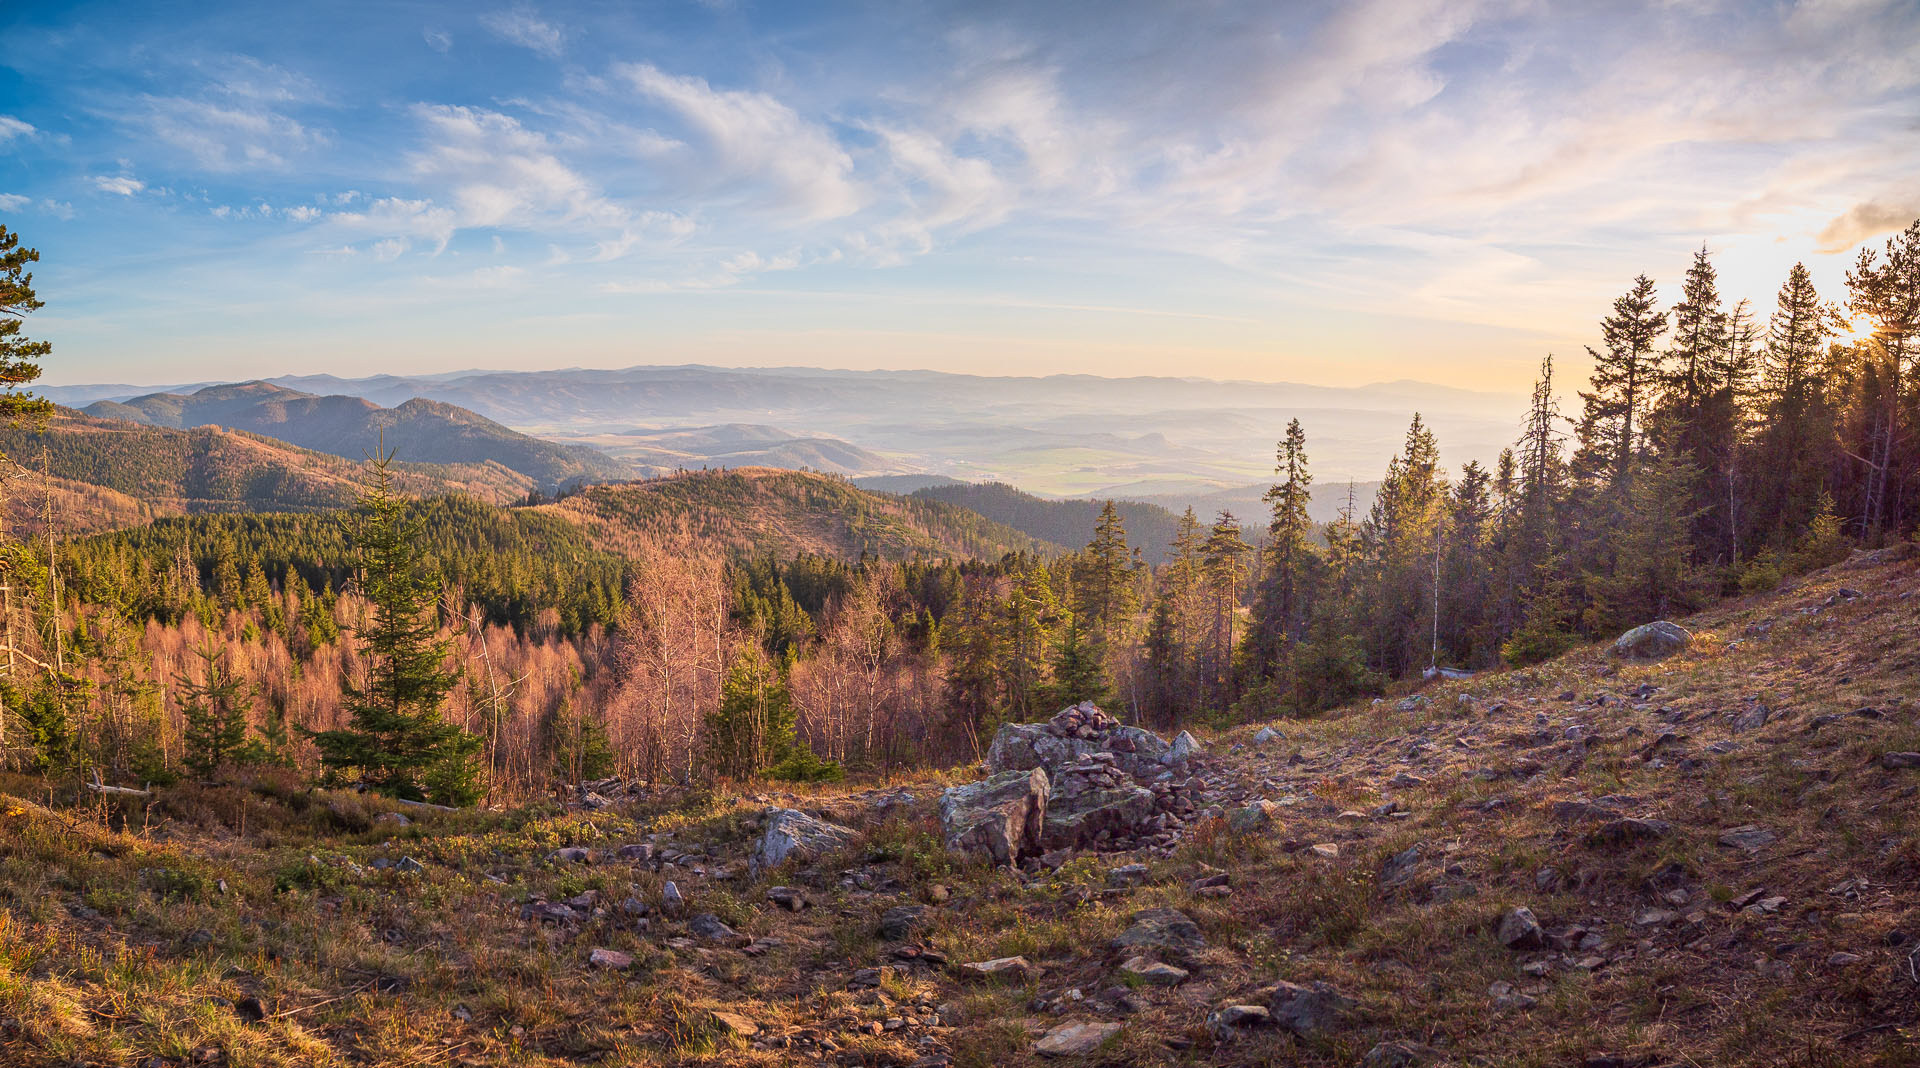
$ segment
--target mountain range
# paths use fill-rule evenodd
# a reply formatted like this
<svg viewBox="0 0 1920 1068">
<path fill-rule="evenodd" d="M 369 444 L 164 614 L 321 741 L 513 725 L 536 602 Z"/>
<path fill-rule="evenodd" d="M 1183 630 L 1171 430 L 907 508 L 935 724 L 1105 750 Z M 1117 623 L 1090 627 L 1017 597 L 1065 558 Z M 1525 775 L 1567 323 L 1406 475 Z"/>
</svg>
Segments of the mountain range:
<svg viewBox="0 0 1920 1068">
<path fill-rule="evenodd" d="M 495 457 L 549 485 L 574 477 L 627 477 L 724 466 L 805 467 L 854 477 L 913 476 L 1011 484 L 1041 497 L 1139 500 L 1210 517 L 1222 505 L 1248 520 L 1272 475 L 1274 444 L 1292 418 L 1303 422 L 1318 490 L 1316 517 L 1328 520 L 1345 500 L 1345 482 L 1375 480 L 1402 443 L 1407 424 L 1417 410 L 1438 437 L 1444 462 L 1455 468 L 1469 459 L 1490 463 L 1516 435 L 1524 398 L 1403 380 L 1351 388 L 1169 377 L 1108 378 L 1097 376 L 991 377 L 930 372 L 644 365 L 620 370 L 466 371 L 420 376 L 288 376 L 246 388 L 277 387 L 295 398 L 360 398 L 378 412 L 430 401 L 465 409 L 494 436 L 518 433 L 594 450 L 541 461 L 537 468 Z M 66 404 L 93 404 L 100 415 L 134 409 L 151 422 L 184 417 L 192 408 L 132 386 L 52 387 L 41 392 Z M 345 409 L 346 432 L 299 432 L 275 420 L 287 406 L 276 400 L 248 422 L 227 414 L 228 423 L 358 458 L 373 417 Z M 167 397 L 198 397 L 206 388 L 175 387 Z M 317 399 L 300 402 L 318 413 L 333 411 Z M 589 475 L 602 464 L 613 464 L 619 475 Z"/>
</svg>

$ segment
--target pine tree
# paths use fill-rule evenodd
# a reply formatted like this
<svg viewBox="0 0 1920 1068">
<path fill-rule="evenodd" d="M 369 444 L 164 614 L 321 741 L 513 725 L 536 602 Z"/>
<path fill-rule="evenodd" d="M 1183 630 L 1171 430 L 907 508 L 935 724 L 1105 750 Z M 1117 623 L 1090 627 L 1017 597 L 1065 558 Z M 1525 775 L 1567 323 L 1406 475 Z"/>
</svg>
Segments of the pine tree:
<svg viewBox="0 0 1920 1068">
<path fill-rule="evenodd" d="M 25 316 L 43 307 L 32 286 L 32 276 L 26 268 L 40 259 L 37 249 L 19 247 L 19 236 L 0 224 L 0 419 L 11 421 L 26 417 L 43 418 L 52 411 L 52 404 L 19 389 L 38 379 L 42 370 L 40 361 L 51 353 L 50 342 L 30 340 L 22 334 Z"/>
<path fill-rule="evenodd" d="M 451 644 L 438 638 L 437 591 L 418 561 L 422 529 L 393 490 L 392 452 L 382 451 L 373 460 L 370 482 L 362 498 L 354 537 L 360 587 L 373 609 L 372 622 L 359 633 L 371 665 L 365 687 L 349 684 L 344 691 L 351 726 L 312 735 L 330 776 L 356 772 L 360 782 L 381 793 L 410 801 L 428 798 L 442 804 L 470 804 L 480 796 L 475 758 L 483 740 L 441 720 L 441 708 L 458 675 L 446 667 Z"/>
<path fill-rule="evenodd" d="M 1653 281 L 1644 274 L 1637 277 L 1631 289 L 1613 303 L 1613 313 L 1601 323 L 1605 353 L 1587 349 L 1595 365 L 1592 393 L 1581 393 L 1585 408 L 1579 426 L 1581 447 L 1574 460 L 1576 474 L 1622 491 L 1632 478 L 1633 460 L 1641 449 L 1646 417 L 1661 368 L 1655 346 L 1667 327 L 1666 313 L 1658 311 Z"/>
<path fill-rule="evenodd" d="M 1090 681 L 1093 690 L 1105 696 L 1110 690 L 1113 666 L 1122 646 L 1128 641 L 1128 630 L 1139 607 L 1131 556 L 1124 527 L 1114 502 L 1109 499 L 1101 509 L 1092 540 L 1073 564 L 1074 639 L 1087 646 L 1085 654 L 1098 673 L 1098 678 Z"/>
<path fill-rule="evenodd" d="M 1235 621 L 1247 570 L 1244 557 L 1252 550 L 1244 539 L 1238 522 L 1229 510 L 1221 510 L 1201 550 L 1202 584 L 1206 595 L 1209 627 L 1202 664 L 1203 696 L 1202 707 L 1221 711 L 1231 706 L 1236 695 L 1232 668 L 1235 639 Z"/>
<path fill-rule="evenodd" d="M 1298 640 L 1305 625 L 1309 575 L 1316 558 L 1311 540 L 1312 526 L 1307 510 L 1311 496 L 1304 430 L 1297 418 L 1290 421 L 1285 436 L 1276 448 L 1276 474 L 1283 477 L 1264 494 L 1271 511 L 1267 539 L 1262 556 L 1262 575 L 1242 653 L 1249 685 L 1261 685 L 1283 672 L 1288 645 Z"/>
<path fill-rule="evenodd" d="M 1013 576 L 1013 584 L 1004 606 L 1001 647 L 1006 658 L 1001 666 L 1005 679 L 1007 709 L 1016 720 L 1032 719 L 1049 710 L 1041 707 L 1050 698 L 1046 686 L 1054 631 L 1059 613 L 1058 604 L 1045 567 L 1030 563 Z"/>
<path fill-rule="evenodd" d="M 254 699 L 253 688 L 229 672 L 225 648 L 210 643 L 195 652 L 203 663 L 202 678 L 196 681 L 183 674 L 176 678 L 177 694 L 185 723 L 183 764 L 200 780 L 210 780 L 241 752 L 247 740 L 248 710 Z"/>
<path fill-rule="evenodd" d="M 734 650 L 722 686 L 719 705 L 706 719 L 706 742 L 711 765 L 717 773 L 741 779 L 772 769 L 793 757 L 797 744 L 795 734 L 796 718 L 784 672 L 768 658 L 760 642 L 749 642 Z"/>
<path fill-rule="evenodd" d="M 1763 355 L 1762 399 L 1764 416 L 1757 446 L 1757 466 L 1766 476 L 1754 480 L 1757 492 L 1750 528 L 1776 551 L 1783 551 L 1797 541 L 1810 523 L 1832 459 L 1834 426 L 1821 364 L 1827 342 L 1839 328 L 1839 312 L 1823 303 L 1804 264 L 1795 263 L 1778 295 Z"/>
</svg>

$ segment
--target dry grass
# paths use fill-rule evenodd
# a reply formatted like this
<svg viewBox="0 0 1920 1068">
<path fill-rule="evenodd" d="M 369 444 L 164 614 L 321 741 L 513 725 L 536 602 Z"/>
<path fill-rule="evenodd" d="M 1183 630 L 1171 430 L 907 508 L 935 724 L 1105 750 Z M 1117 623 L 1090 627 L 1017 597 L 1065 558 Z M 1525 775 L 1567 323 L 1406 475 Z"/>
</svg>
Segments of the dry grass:
<svg viewBox="0 0 1920 1068">
<path fill-rule="evenodd" d="M 1288 739 L 1256 750 L 1246 728 L 1211 741 L 1219 793 L 1289 799 L 1274 824 L 1245 836 L 1208 822 L 1129 893 L 1103 894 L 1109 858 L 1079 859 L 1051 876 L 1027 880 L 943 850 L 929 812 L 940 787 L 965 771 L 892 777 L 919 800 L 881 817 L 853 783 L 747 798 L 717 795 L 611 812 L 417 813 L 401 827 L 385 803 L 276 785 L 170 791 L 149 809 L 102 808 L 23 776 L 0 780 L 0 1063 L 25 1067 L 79 1064 L 426 1065 L 910 1064 L 928 1054 L 995 1068 L 1029 1064 L 1034 1035 L 1124 993 L 1136 1002 L 1123 1030 L 1091 1063 L 1352 1066 L 1381 1039 L 1425 1041 L 1459 1065 L 1578 1065 L 1603 1052 L 1628 1065 L 1915 1065 L 1920 931 L 1919 772 L 1883 770 L 1881 753 L 1920 749 L 1920 568 L 1904 565 L 1812 575 L 1790 590 L 1728 603 L 1691 622 L 1699 637 L 1687 652 L 1655 665 L 1619 665 L 1588 649 L 1532 669 L 1449 683 L 1335 718 L 1274 724 Z M 1346 1029 L 1311 1039 L 1260 1031 L 1222 1042 L 1203 1025 L 1212 1008 L 1261 999 L 1276 979 L 1329 981 L 1361 1003 Z M 1164 989 L 1120 982 L 1106 945 L 1140 908 L 1181 908 L 1207 936 L 1185 985 Z M 753 876 L 735 870 L 766 804 L 800 805 L 858 825 L 857 842 L 816 865 Z M 849 987 L 855 971 L 895 963 L 874 928 L 887 907 L 929 903 L 919 942 L 956 962 L 1022 954 L 1037 970 L 1022 982 L 971 983 L 941 969 L 901 969 L 873 987 Z M 642 931 L 616 907 L 630 895 L 657 907 L 667 878 L 765 951 L 691 943 L 678 919 Z M 1580 924 L 1600 939 L 1597 968 L 1572 965 L 1589 951 L 1510 953 L 1491 934 L 1502 911 L 1526 903 L 1550 930 Z M 1671 822 L 1669 837 L 1616 847 L 1594 839 L 1596 821 L 1555 814 L 1555 802 L 1620 794 L 1626 814 Z M 520 905 L 593 892 L 611 912 L 575 928 L 522 921 Z M 613 859 L 614 848 L 651 836 L 672 849 L 712 855 L 663 872 Z M 1719 844 L 1722 830 L 1750 823 L 1778 836 L 1753 854 Z M 814 907 L 791 915 L 764 902 L 773 882 L 804 887 Z M 1675 885 L 1690 895 L 1673 924 L 1636 924 Z M 1232 896 L 1208 899 L 1187 887 L 1212 867 L 1231 872 Z M 588 967 L 595 946 L 634 955 L 624 975 Z M 1417 844 L 1421 859 L 1393 886 L 1381 879 L 1388 860 Z M 549 864 L 548 853 L 575 844 L 601 852 L 595 865 Z M 756 1042 L 726 1032 L 714 1011 L 744 1015 L 762 1030 Z M 1783 899 L 1773 911 L 1729 907 L 1753 888 Z M 1732 718 L 1759 703 L 1773 711 L 1764 727 L 1736 731 Z M 1496 983 L 1534 999 L 1530 1007 L 1496 1007 Z M 426 866 L 414 876 L 371 867 L 405 855 Z M 258 998 L 269 1019 L 243 1020 L 246 998 Z M 1406 816 L 1373 814 L 1391 799 Z M 1405 770 L 1425 785 L 1390 785 Z"/>
</svg>

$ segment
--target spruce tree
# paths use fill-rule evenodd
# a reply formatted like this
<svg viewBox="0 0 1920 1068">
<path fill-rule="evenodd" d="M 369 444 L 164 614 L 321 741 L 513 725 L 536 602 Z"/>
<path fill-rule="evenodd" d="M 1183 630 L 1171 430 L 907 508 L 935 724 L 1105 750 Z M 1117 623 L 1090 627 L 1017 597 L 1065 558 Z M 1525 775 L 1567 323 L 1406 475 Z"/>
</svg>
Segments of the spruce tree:
<svg viewBox="0 0 1920 1068">
<path fill-rule="evenodd" d="M 366 685 L 348 684 L 344 691 L 351 724 L 345 728 L 312 735 L 330 777 L 352 773 L 368 788 L 397 798 L 457 805 L 472 804 L 481 794 L 475 757 L 483 741 L 442 720 L 441 709 L 458 675 L 447 667 L 451 644 L 438 638 L 437 589 L 418 559 L 423 530 L 393 488 L 392 453 L 382 450 L 372 461 L 371 477 L 360 504 L 354 536 L 359 587 L 373 608 L 372 622 L 358 633 L 370 663 Z"/>
<path fill-rule="evenodd" d="M 1267 540 L 1262 555 L 1262 573 L 1242 654 L 1249 683 L 1257 686 L 1283 673 L 1287 647 L 1299 638 L 1305 622 L 1309 570 L 1315 561 L 1311 522 L 1307 510 L 1311 495 L 1304 431 L 1297 418 L 1290 421 L 1285 436 L 1276 447 L 1276 472 L 1282 479 L 1270 487 L 1264 498 L 1270 509 Z"/>
<path fill-rule="evenodd" d="M 1239 523 L 1229 510 L 1221 510 L 1201 550 L 1202 582 L 1208 606 L 1208 628 L 1202 674 L 1204 689 L 1203 706 L 1220 712 L 1230 707 L 1236 695 L 1232 668 L 1235 642 L 1235 621 L 1247 569 L 1244 558 L 1252 549 L 1244 540 Z"/>
<path fill-rule="evenodd" d="M 254 697 L 252 688 L 228 671 L 226 649 L 209 643 L 195 652 L 204 665 L 201 679 L 196 681 L 183 674 L 176 678 L 177 693 L 185 724 L 183 764 L 200 780 L 210 780 L 241 752 L 246 742 L 248 722 L 247 710 Z"/>
<path fill-rule="evenodd" d="M 1756 464 L 1765 476 L 1754 480 L 1759 496 L 1753 503 L 1751 527 L 1765 544 L 1778 552 L 1791 548 L 1811 523 L 1832 458 L 1834 426 L 1821 366 L 1826 346 L 1840 325 L 1839 312 L 1821 301 L 1805 264 L 1795 263 L 1778 295 L 1762 357 L 1762 391 L 1763 417 Z"/>
<path fill-rule="evenodd" d="M 41 361 L 52 351 L 50 342 L 30 340 L 22 333 L 25 316 L 43 307 L 35 292 L 28 266 L 40 260 L 37 249 L 19 247 L 19 236 L 0 224 L 0 419 L 11 421 L 24 417 L 44 417 L 52 411 L 51 403 L 20 389 L 38 379 L 41 373 Z"/>
<path fill-rule="evenodd" d="M 1592 393 L 1581 393 L 1585 408 L 1578 428 L 1582 446 L 1574 459 L 1577 474 L 1622 491 L 1631 479 L 1634 459 L 1641 449 L 1646 416 L 1661 369 L 1655 344 L 1667 328 L 1667 317 L 1657 306 L 1654 282 L 1644 274 L 1637 277 L 1630 291 L 1615 300 L 1612 314 L 1601 323 L 1604 352 L 1587 349 L 1595 364 Z"/>
<path fill-rule="evenodd" d="M 1092 689 L 1104 696 L 1109 690 L 1112 668 L 1139 606 L 1131 555 L 1124 525 L 1112 500 L 1104 502 L 1091 541 L 1073 564 L 1074 639 L 1085 646 L 1085 654 L 1100 676 L 1092 682 Z M 1105 699 L 1088 696 L 1085 700 Z"/>
</svg>

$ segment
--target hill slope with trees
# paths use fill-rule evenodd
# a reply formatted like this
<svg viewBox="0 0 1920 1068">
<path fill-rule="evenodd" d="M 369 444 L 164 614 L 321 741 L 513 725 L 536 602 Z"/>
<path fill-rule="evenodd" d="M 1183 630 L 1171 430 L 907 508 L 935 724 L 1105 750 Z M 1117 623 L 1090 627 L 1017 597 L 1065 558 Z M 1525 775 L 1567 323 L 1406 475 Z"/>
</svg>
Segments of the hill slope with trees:
<svg viewBox="0 0 1920 1068">
<path fill-rule="evenodd" d="M 314 395 L 258 381 L 240 384 L 210 386 L 189 394 L 156 393 L 123 401 L 99 401 L 84 409 L 90 416 L 175 428 L 216 425 L 249 431 L 320 452 L 360 461 L 382 446 L 407 462 L 452 464 L 494 463 L 525 476 L 546 493 L 570 484 L 631 477 L 632 468 L 584 446 L 557 444 L 522 434 L 471 411 L 445 402 L 415 398 L 388 409 L 359 397 Z"/>
</svg>

